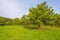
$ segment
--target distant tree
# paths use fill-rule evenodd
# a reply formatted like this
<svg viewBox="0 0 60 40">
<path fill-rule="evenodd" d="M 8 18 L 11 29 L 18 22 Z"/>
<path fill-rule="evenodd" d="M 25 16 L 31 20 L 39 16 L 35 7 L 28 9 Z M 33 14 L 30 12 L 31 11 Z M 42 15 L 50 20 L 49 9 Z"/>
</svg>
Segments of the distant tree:
<svg viewBox="0 0 60 40">
<path fill-rule="evenodd" d="M 4 25 L 5 21 L 4 22 L 4 18 L 0 17 L 0 25 Z"/>
<path fill-rule="evenodd" d="M 54 24 L 56 25 L 54 26 L 60 26 L 60 14 L 55 14 L 56 19 Z"/>
<path fill-rule="evenodd" d="M 12 22 L 13 25 L 20 25 L 20 19 L 18 18 L 14 18 Z"/>
<path fill-rule="evenodd" d="M 12 23 L 11 24 L 12 19 L 11 18 L 7 18 L 3 17 L 0 16 L 0 25 L 7 25 L 7 22 L 9 25 L 9 21 L 11 25 Z"/>
<path fill-rule="evenodd" d="M 11 21 L 7 21 L 6 23 L 5 21 L 5 25 L 12 25 L 12 22 Z"/>
<path fill-rule="evenodd" d="M 23 15 L 21 18 L 21 20 L 20 20 L 22 25 L 26 25 L 30 24 L 29 20 L 27 15 Z"/>
</svg>

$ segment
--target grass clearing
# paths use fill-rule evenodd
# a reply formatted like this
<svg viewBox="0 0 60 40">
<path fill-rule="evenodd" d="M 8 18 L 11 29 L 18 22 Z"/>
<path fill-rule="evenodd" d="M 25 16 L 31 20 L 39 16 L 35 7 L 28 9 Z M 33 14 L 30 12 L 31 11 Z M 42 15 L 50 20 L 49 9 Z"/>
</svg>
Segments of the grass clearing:
<svg viewBox="0 0 60 40">
<path fill-rule="evenodd" d="M 60 28 L 58 28 L 46 27 L 45 30 L 41 30 L 31 29 L 24 28 L 23 26 L 0 26 L 0 40 L 60 40 Z"/>
</svg>

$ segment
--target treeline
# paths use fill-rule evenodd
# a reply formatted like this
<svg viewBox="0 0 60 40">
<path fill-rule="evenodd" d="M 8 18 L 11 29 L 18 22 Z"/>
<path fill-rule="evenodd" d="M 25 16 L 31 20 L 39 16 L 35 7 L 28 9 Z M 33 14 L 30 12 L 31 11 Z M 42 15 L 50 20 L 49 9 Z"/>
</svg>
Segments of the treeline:
<svg viewBox="0 0 60 40">
<path fill-rule="evenodd" d="M 50 8 L 46 3 L 47 2 L 43 2 L 43 3 L 37 5 L 37 7 L 33 8 L 35 7 L 30 8 L 29 11 L 28 15 L 24 15 L 20 18 L 14 18 L 14 19 L 2 17 L 0 15 L 0 25 L 36 25 L 40 27 L 46 25 L 56 26 L 60 26 L 60 14 L 54 12 L 54 11 L 51 6 Z"/>
<path fill-rule="evenodd" d="M 3 17 L 0 16 L 0 26 L 4 25 L 8 25 L 12 24 L 12 19 L 11 18 L 7 18 Z"/>
</svg>

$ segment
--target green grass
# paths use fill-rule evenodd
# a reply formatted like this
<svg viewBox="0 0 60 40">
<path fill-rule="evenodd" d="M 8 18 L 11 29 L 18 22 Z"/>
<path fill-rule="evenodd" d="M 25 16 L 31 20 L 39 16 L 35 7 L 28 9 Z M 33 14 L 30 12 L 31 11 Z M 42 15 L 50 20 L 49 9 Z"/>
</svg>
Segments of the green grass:
<svg viewBox="0 0 60 40">
<path fill-rule="evenodd" d="M 24 28 L 23 26 L 0 26 L 0 40 L 60 40 L 60 28 L 58 28 L 46 27 L 45 30 L 41 30 L 31 29 Z"/>
</svg>

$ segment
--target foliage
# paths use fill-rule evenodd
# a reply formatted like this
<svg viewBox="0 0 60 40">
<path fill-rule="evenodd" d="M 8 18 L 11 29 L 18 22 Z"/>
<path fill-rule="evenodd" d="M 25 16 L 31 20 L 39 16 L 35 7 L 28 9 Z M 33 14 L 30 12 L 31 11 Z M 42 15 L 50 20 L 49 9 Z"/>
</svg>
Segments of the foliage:
<svg viewBox="0 0 60 40">
<path fill-rule="evenodd" d="M 0 16 L 0 25 L 2 25 L 13 24 L 11 23 L 12 19 L 11 18 L 7 18 L 3 17 Z"/>
<path fill-rule="evenodd" d="M 18 18 L 14 18 L 12 22 L 13 25 L 20 25 L 20 19 Z"/>
<path fill-rule="evenodd" d="M 60 26 L 60 15 L 59 14 L 55 14 L 56 19 L 55 22 L 55 26 Z"/>
<path fill-rule="evenodd" d="M 44 2 L 40 4 L 35 8 L 31 8 L 29 11 L 31 12 L 28 14 L 28 17 L 30 21 L 31 23 L 32 21 L 32 24 L 36 25 L 37 23 L 38 26 L 49 25 L 53 25 L 54 21 L 53 23 L 54 19 L 55 21 L 53 9 L 51 7 L 47 7 L 49 6 L 45 3 L 47 2 Z"/>
<path fill-rule="evenodd" d="M 24 15 L 22 16 L 20 22 L 21 20 L 21 25 L 29 25 L 30 23 L 27 15 Z"/>
</svg>

